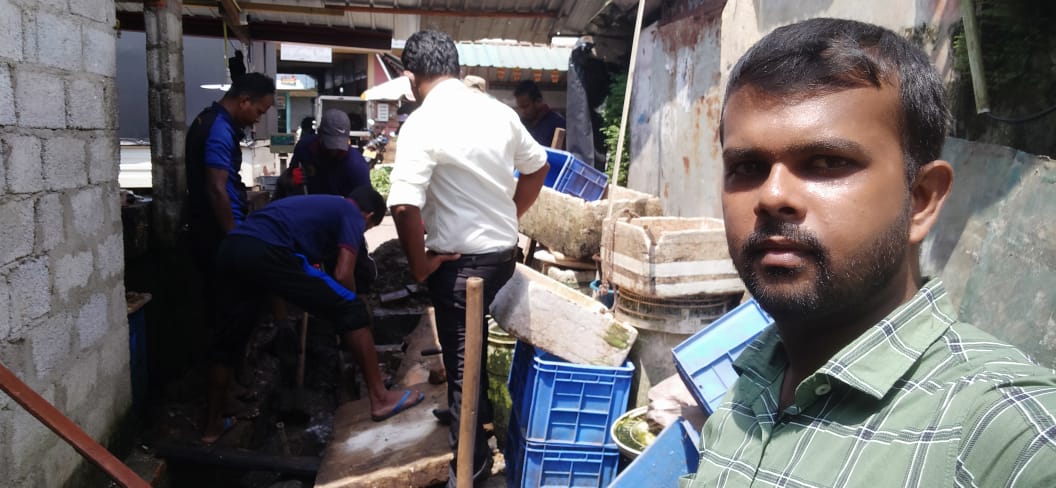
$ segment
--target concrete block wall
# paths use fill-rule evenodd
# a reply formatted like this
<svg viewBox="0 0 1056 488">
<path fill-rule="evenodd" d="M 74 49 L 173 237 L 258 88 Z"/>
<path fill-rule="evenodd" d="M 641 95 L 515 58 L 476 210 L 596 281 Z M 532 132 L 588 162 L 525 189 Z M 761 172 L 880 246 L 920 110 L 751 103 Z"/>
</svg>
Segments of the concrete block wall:
<svg viewBox="0 0 1056 488">
<path fill-rule="evenodd" d="M 124 266 L 117 178 L 118 164 L 115 39 L 115 8 L 113 0 L 0 0 L 0 303 L 0 362 L 104 445 L 127 411 L 131 402 L 128 335 L 123 283 Z M 63 486 L 80 463 L 80 456 L 7 396 L 0 394 L 0 478 L 5 486 Z"/>
</svg>

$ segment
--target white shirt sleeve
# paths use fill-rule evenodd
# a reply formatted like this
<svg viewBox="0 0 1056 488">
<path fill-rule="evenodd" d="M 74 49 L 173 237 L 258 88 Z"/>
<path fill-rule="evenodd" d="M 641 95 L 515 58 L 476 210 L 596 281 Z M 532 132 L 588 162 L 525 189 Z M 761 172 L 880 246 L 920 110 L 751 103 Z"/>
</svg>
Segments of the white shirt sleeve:
<svg viewBox="0 0 1056 488">
<path fill-rule="evenodd" d="M 436 165 L 436 161 L 430 154 L 427 148 L 429 143 L 426 139 L 428 134 L 420 131 L 412 116 L 404 124 L 398 139 L 395 163 L 390 178 L 390 190 L 386 206 L 407 205 L 422 208 L 425 203 L 427 191 L 432 173 Z"/>
</svg>

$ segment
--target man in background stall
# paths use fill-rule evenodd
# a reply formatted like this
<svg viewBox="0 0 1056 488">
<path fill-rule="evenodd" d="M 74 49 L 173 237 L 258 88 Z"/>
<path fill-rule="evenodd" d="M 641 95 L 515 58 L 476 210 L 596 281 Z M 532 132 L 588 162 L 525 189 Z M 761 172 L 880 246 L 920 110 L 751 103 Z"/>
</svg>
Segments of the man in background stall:
<svg viewBox="0 0 1056 488">
<path fill-rule="evenodd" d="M 566 127 L 565 118 L 560 114 L 552 110 L 549 105 L 544 102 L 542 94 L 537 84 L 531 80 L 524 80 L 517 85 L 514 91 L 517 112 L 528 131 L 539 144 L 545 147 L 551 147 L 556 129 Z"/>
</svg>

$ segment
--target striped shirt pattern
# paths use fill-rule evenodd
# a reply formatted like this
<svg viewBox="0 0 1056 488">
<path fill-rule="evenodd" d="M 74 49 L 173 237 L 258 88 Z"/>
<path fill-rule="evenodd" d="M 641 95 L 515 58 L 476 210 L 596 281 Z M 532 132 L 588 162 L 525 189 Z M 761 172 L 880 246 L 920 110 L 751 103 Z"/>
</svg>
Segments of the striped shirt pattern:
<svg viewBox="0 0 1056 488">
<path fill-rule="evenodd" d="M 1021 352 L 970 325 L 959 322 L 941 281 L 931 280 L 909 300 L 847 346 L 796 388 L 794 404 L 778 412 L 778 398 L 787 361 L 775 326 L 764 331 L 734 363 L 740 377 L 703 428 L 700 469 L 680 480 L 681 487 L 997 487 L 1001 486 L 1056 487 L 1056 375 L 1036 365 Z"/>
</svg>

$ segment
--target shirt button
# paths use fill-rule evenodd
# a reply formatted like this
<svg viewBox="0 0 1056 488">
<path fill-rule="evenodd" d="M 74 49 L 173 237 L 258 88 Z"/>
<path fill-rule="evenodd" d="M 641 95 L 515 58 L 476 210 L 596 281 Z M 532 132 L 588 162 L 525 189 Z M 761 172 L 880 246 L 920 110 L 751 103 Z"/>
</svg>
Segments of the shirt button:
<svg viewBox="0 0 1056 488">
<path fill-rule="evenodd" d="M 817 396 L 823 396 L 831 392 L 831 386 L 828 384 L 823 384 L 816 387 L 814 391 Z"/>
</svg>

